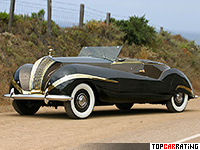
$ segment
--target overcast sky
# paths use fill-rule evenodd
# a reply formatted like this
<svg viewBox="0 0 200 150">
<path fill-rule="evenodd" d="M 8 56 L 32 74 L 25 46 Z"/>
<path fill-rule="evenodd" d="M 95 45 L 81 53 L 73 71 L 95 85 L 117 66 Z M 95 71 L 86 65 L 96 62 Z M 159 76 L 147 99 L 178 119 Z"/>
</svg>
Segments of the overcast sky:
<svg viewBox="0 0 200 150">
<path fill-rule="evenodd" d="M 158 29 L 162 26 L 164 27 L 164 30 L 170 31 L 175 34 L 184 33 L 196 33 L 195 39 L 200 39 L 200 0 L 75 0 L 71 1 L 67 0 L 52 0 L 53 7 L 58 9 L 53 11 L 53 19 L 65 20 L 64 18 L 70 19 L 70 16 L 73 20 L 69 22 L 74 22 L 78 23 L 79 6 L 82 2 L 85 6 L 86 13 L 85 14 L 85 20 L 89 18 L 94 17 L 94 19 L 98 19 L 97 16 L 104 19 L 106 18 L 106 12 L 110 12 L 112 17 L 119 19 L 126 19 L 130 16 L 134 16 L 135 15 L 140 17 L 145 14 L 146 18 L 149 20 L 149 24 L 152 25 Z M 41 5 L 34 5 L 34 7 L 46 6 L 48 0 L 16 0 L 17 4 L 33 5 L 30 3 L 39 4 Z M 72 11 L 74 14 L 69 14 L 65 13 L 61 14 L 61 10 L 58 8 L 62 8 L 62 10 L 67 10 Z M 26 6 L 15 11 L 21 11 L 26 10 Z M 0 4 L 1 2 L 9 1 L 11 0 L 0 0 Z M 0 5 L 1 10 L 2 12 L 2 6 Z M 73 11 L 73 10 L 77 10 L 77 12 Z M 72 17 L 75 14 L 76 17 Z M 93 9 L 97 11 L 93 11 Z"/>
</svg>

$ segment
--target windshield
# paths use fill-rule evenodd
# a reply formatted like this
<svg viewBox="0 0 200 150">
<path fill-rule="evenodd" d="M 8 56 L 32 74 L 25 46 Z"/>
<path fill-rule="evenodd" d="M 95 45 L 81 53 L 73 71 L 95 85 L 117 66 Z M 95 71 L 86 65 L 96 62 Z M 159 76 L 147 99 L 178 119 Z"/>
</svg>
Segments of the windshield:
<svg viewBox="0 0 200 150">
<path fill-rule="evenodd" d="M 113 61 L 115 61 L 120 52 L 122 48 L 122 46 L 110 46 L 108 47 L 83 47 L 80 52 L 78 56 L 78 57 L 85 56 L 95 57 L 107 59 Z"/>
</svg>

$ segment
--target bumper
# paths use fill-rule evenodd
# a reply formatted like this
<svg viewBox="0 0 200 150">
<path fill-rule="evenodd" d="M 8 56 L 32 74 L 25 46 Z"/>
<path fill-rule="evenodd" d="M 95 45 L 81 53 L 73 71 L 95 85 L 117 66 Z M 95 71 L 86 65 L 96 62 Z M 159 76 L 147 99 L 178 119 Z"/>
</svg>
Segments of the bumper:
<svg viewBox="0 0 200 150">
<path fill-rule="evenodd" d="M 43 94 L 45 95 L 39 94 L 41 95 L 37 94 L 39 95 L 35 94 L 14 94 L 14 89 L 11 89 L 11 90 L 10 94 L 5 94 L 4 97 L 10 98 L 12 100 L 37 100 L 52 101 L 63 101 L 63 102 L 72 100 L 73 98 L 68 96 L 62 95 L 51 95 Z"/>
</svg>

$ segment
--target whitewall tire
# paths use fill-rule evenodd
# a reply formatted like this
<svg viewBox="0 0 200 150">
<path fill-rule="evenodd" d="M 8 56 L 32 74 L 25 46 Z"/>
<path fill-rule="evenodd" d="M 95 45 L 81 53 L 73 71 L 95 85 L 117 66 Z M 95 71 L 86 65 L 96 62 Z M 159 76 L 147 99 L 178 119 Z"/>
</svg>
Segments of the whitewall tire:
<svg viewBox="0 0 200 150">
<path fill-rule="evenodd" d="M 187 105 L 188 101 L 188 95 L 184 93 L 178 92 L 180 93 L 178 93 L 169 100 L 166 104 L 167 107 L 170 112 L 180 112 L 184 111 Z"/>
<path fill-rule="evenodd" d="M 74 118 L 82 118 L 80 119 L 86 118 L 92 113 L 95 103 L 95 97 L 94 93 L 92 89 L 88 84 L 82 83 L 78 85 L 74 88 L 74 89 L 71 95 L 72 98 L 74 98 L 70 101 L 64 102 L 65 110 L 69 117 Z"/>
</svg>

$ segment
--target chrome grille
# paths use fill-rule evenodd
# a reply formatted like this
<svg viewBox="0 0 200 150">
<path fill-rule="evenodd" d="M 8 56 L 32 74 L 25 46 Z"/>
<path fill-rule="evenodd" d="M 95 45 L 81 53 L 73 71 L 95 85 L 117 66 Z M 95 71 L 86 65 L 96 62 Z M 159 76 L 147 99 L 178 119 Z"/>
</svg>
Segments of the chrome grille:
<svg viewBox="0 0 200 150">
<path fill-rule="evenodd" d="M 44 57 L 37 67 L 37 68 L 34 74 L 32 85 L 32 90 L 41 90 L 43 78 L 47 70 L 55 61 L 49 57 Z"/>
</svg>

